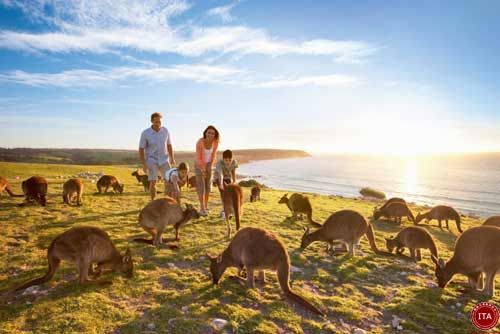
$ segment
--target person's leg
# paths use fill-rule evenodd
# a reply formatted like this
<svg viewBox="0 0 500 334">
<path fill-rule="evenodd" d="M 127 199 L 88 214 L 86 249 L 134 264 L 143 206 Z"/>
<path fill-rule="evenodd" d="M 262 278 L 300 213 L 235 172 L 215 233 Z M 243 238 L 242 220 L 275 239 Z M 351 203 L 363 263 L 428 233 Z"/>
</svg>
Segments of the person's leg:
<svg viewBox="0 0 500 334">
<path fill-rule="evenodd" d="M 164 192 L 166 196 L 170 196 L 168 194 L 168 188 L 167 175 L 168 170 L 171 168 L 169 163 L 168 162 L 159 166 L 159 175 L 163 178 L 164 186 Z"/>
<path fill-rule="evenodd" d="M 203 175 L 203 173 L 199 168 L 195 168 L 196 182 L 196 189 L 197 191 L 200 204 L 200 214 L 204 215 L 206 213 L 205 206 L 204 198 L 205 196 L 205 179 Z"/>
<path fill-rule="evenodd" d="M 208 203 L 210 194 L 212 187 L 212 175 L 211 164 L 207 164 L 206 169 L 205 184 L 204 203 L 205 210 L 208 210 Z"/>
<path fill-rule="evenodd" d="M 154 200 L 156 196 L 156 185 L 158 173 L 159 166 L 155 164 L 148 164 L 148 172 L 149 188 L 151 200 Z"/>
</svg>

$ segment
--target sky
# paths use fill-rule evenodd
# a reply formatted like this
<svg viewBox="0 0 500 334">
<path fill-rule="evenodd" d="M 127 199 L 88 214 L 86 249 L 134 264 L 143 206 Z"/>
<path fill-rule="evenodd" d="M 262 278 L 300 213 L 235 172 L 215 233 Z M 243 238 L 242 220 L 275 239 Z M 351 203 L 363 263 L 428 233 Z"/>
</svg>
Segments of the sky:
<svg viewBox="0 0 500 334">
<path fill-rule="evenodd" d="M 170 130 L 175 150 L 193 150 L 206 125 L 215 125 L 221 133 L 221 148 L 269 148 L 302 149 L 312 153 L 354 152 L 361 153 L 420 154 L 442 152 L 500 151 L 500 19 L 500 1 L 272 1 L 100 0 L 0 0 L 0 147 L 102 148 L 137 149 L 141 131 L 150 126 L 149 115 L 158 111 L 164 115 L 163 123 Z"/>
</svg>

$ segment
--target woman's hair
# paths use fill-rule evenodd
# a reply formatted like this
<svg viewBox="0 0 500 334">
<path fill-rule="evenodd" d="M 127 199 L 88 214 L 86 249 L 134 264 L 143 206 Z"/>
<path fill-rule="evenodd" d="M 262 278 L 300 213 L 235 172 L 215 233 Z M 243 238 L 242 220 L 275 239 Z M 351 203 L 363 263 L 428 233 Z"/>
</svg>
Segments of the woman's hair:
<svg viewBox="0 0 500 334">
<path fill-rule="evenodd" d="M 181 171 L 186 170 L 184 171 L 189 171 L 189 165 L 186 163 L 182 162 L 178 165 L 177 170 Z"/>
<path fill-rule="evenodd" d="M 215 136 L 214 140 L 218 142 L 220 138 L 218 130 L 214 127 L 215 126 L 210 125 L 203 131 L 203 136 L 204 140 L 206 138 L 206 134 L 208 130 L 214 130 L 215 134 Z"/>
</svg>

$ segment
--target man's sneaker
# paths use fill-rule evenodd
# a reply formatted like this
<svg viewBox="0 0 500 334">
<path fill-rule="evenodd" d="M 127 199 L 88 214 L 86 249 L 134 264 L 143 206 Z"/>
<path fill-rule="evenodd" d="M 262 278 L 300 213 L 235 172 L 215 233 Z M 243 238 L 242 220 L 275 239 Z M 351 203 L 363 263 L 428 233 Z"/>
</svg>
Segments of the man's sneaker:
<svg viewBox="0 0 500 334">
<path fill-rule="evenodd" d="M 207 216 L 208 215 L 207 211 L 202 209 L 202 210 L 199 211 L 199 215 L 202 216 Z"/>
</svg>

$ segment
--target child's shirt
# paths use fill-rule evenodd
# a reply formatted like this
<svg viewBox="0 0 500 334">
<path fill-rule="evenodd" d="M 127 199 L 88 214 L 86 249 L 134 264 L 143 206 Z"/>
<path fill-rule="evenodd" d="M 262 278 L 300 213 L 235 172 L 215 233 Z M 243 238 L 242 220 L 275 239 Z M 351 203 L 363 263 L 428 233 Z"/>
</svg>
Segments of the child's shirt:
<svg viewBox="0 0 500 334">
<path fill-rule="evenodd" d="M 226 165 L 223 160 L 224 159 L 220 159 L 217 163 L 216 165 L 215 174 L 215 179 L 220 179 L 221 174 L 222 175 L 222 179 L 232 179 L 232 171 L 236 170 L 237 167 L 238 169 L 238 164 L 236 160 L 232 160 L 230 164 Z"/>
</svg>

